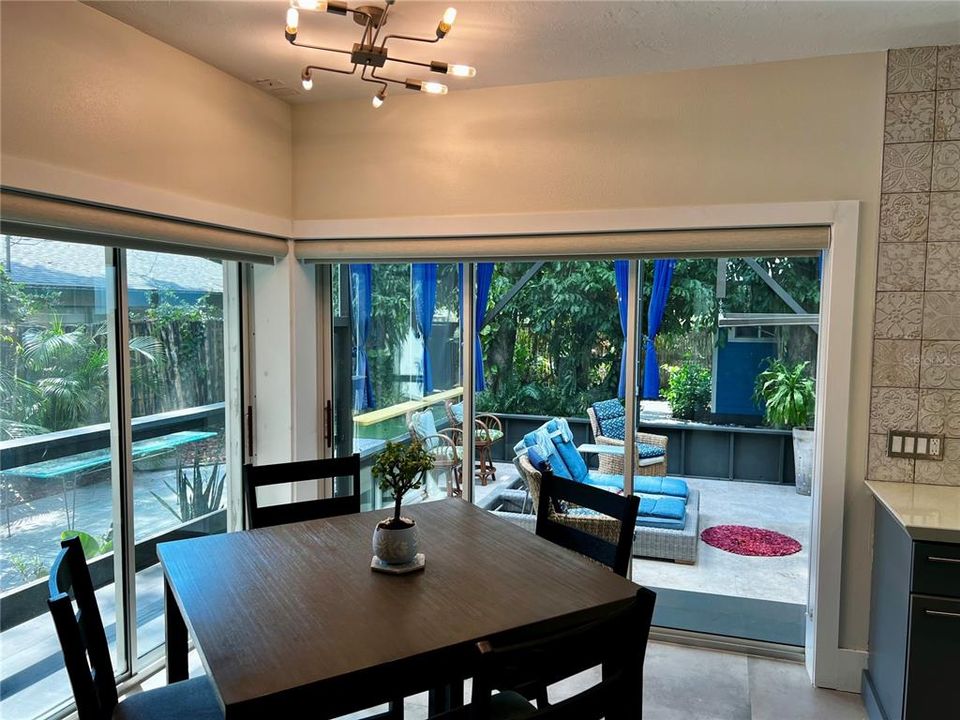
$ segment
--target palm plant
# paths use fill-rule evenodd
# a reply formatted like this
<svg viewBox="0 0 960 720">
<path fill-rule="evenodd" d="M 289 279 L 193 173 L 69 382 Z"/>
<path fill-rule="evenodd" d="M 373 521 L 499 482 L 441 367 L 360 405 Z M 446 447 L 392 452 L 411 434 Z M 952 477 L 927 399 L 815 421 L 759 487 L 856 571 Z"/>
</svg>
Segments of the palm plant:
<svg viewBox="0 0 960 720">
<path fill-rule="evenodd" d="M 178 464 L 176 475 L 176 486 L 164 481 L 164 483 L 177 500 L 176 508 L 163 497 L 152 491 L 151 492 L 155 499 L 181 522 L 186 522 L 218 510 L 221 506 L 226 473 L 220 471 L 220 463 L 215 463 L 205 478 L 198 456 L 193 462 L 192 477 L 188 477 L 182 466 Z"/>
<path fill-rule="evenodd" d="M 815 402 L 815 383 L 806 370 L 809 363 L 805 361 L 789 367 L 782 359 L 771 359 L 767 368 L 757 376 L 754 395 L 756 401 L 765 403 L 765 419 L 772 426 L 806 428 L 812 424 Z"/>
</svg>

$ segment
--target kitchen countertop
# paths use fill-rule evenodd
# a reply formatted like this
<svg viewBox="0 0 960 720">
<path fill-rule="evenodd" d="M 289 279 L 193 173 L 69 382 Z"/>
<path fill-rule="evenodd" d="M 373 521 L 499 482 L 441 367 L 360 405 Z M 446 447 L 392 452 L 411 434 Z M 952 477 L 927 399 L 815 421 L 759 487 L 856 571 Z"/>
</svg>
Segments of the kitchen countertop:
<svg viewBox="0 0 960 720">
<path fill-rule="evenodd" d="M 914 540 L 953 543 L 960 543 L 960 487 L 892 482 L 867 481 L 866 485 L 880 503 L 885 507 Z"/>
</svg>

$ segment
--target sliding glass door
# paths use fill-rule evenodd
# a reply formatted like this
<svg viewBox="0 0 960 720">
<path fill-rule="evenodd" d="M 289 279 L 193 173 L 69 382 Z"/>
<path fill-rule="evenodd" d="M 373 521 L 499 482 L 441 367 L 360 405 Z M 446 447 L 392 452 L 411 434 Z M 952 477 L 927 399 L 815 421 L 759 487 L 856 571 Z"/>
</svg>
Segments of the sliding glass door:
<svg viewBox="0 0 960 720">
<path fill-rule="evenodd" d="M 409 492 L 404 503 L 422 502 L 461 494 L 460 463 L 463 448 L 461 399 L 459 278 L 456 265 L 431 263 L 354 263 L 320 267 L 320 273 L 329 273 L 328 296 L 323 299 L 322 310 L 331 314 L 331 337 L 323 339 L 332 349 L 332 397 L 327 399 L 325 440 L 328 453 L 338 456 L 360 453 L 363 509 L 376 509 L 392 503 L 390 492 L 378 489 L 369 470 L 387 442 L 407 443 L 416 438 L 434 457 L 435 466 L 423 486 Z"/>
<path fill-rule="evenodd" d="M 226 530 L 226 467 L 236 460 L 225 452 L 225 386 L 240 379 L 225 376 L 224 305 L 238 300 L 224 292 L 225 263 L 202 258 L 143 251 L 127 251 L 35 238 L 1 236 L 4 254 L 0 272 L 0 355 L 3 392 L 0 401 L 0 520 L 3 524 L 0 546 L 0 641 L 3 647 L 0 675 L 0 717 L 39 718 L 73 702 L 57 640 L 46 606 L 48 570 L 63 537 L 80 536 L 95 585 L 118 678 L 159 657 L 163 640 L 162 580 L 156 554 L 156 543 Z M 240 272 L 236 263 L 226 263 L 226 272 Z"/>
</svg>

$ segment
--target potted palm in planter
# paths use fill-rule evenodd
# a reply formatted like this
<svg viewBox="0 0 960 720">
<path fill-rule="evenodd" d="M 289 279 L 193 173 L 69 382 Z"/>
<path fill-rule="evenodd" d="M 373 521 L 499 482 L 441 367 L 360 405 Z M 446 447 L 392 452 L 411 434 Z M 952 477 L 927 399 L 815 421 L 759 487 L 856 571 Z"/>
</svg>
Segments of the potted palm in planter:
<svg viewBox="0 0 960 720">
<path fill-rule="evenodd" d="M 402 499 L 406 493 L 423 485 L 427 472 L 434 467 L 434 457 L 418 442 L 414 441 L 407 446 L 387 441 L 386 447 L 376 460 L 371 471 L 381 490 L 391 491 L 395 503 L 393 516 L 379 522 L 373 534 L 374 569 L 407 567 L 418 570 L 423 564 L 423 556 L 418 554 L 418 531 L 414 520 L 401 516 Z"/>
<path fill-rule="evenodd" d="M 790 367 L 780 359 L 771 360 L 767 368 L 757 376 L 754 399 L 765 404 L 765 419 L 771 426 L 792 428 L 796 484 L 797 492 L 808 496 L 811 492 L 815 435 L 812 429 L 815 403 L 815 383 L 806 370 L 809 363 L 805 361 Z"/>
</svg>

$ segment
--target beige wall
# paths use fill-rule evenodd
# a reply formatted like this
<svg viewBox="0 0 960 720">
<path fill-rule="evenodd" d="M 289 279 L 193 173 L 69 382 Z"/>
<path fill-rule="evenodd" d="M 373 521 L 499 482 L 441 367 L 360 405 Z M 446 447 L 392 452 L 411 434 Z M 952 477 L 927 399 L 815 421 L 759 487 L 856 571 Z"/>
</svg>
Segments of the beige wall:
<svg viewBox="0 0 960 720">
<path fill-rule="evenodd" d="M 77 2 L 4 2 L 0 4 L 2 83 L 2 113 L 0 126 L 3 184 L 57 191 L 64 187 L 72 195 L 164 212 L 177 207 L 177 196 L 185 198 L 185 214 L 217 214 L 201 219 L 222 220 L 226 215 L 212 212 L 206 204 L 238 208 L 237 218 L 277 217 L 288 223 L 291 205 L 290 106 L 198 60 Z"/>
<path fill-rule="evenodd" d="M 294 216 L 297 220 L 526 212 L 812 200 L 860 200 L 862 204 L 848 465 L 841 634 L 843 647 L 866 648 L 872 505 L 863 485 L 866 465 L 876 250 L 883 135 L 885 53 L 878 53 L 769 64 L 456 92 L 443 98 L 397 93 L 377 112 L 365 100 L 322 103 L 294 108 Z"/>
</svg>

